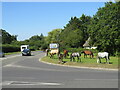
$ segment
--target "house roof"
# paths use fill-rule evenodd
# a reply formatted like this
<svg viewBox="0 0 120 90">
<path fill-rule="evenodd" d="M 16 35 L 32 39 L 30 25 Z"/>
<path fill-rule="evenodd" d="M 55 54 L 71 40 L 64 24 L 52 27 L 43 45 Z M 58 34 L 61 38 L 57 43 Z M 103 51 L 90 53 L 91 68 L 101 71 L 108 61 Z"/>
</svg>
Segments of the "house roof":
<svg viewBox="0 0 120 90">
<path fill-rule="evenodd" d="M 89 47 L 90 45 L 89 46 L 90 36 L 85 43 L 84 42 L 83 47 Z"/>
</svg>

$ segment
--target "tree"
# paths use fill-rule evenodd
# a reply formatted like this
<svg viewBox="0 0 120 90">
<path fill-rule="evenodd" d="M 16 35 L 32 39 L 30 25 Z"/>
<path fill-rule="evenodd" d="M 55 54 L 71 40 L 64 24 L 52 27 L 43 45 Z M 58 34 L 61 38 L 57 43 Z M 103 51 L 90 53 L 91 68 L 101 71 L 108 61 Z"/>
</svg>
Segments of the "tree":
<svg viewBox="0 0 120 90">
<path fill-rule="evenodd" d="M 92 21 L 89 27 L 91 39 L 92 39 L 91 44 L 93 44 L 97 46 L 98 46 L 98 50 L 101 51 L 106 51 L 112 54 L 113 55 L 116 51 L 120 50 L 119 48 L 120 44 L 120 24 L 119 26 L 120 22 L 120 9 L 119 11 L 120 7 L 120 2 L 113 3 L 111 2 L 107 2 L 106 4 L 105 2 L 105 7 L 99 8 L 97 13 L 95 13 L 97 14 L 93 16 Z"/>
<path fill-rule="evenodd" d="M 60 41 L 60 34 L 62 30 L 63 29 L 55 29 L 50 32 L 48 32 L 48 36 L 46 38 L 47 43 L 49 44 L 50 43 L 59 43 Z"/>
<path fill-rule="evenodd" d="M 91 19 L 91 17 L 90 16 L 86 16 L 83 14 L 80 18 L 74 17 L 72 17 L 68 24 L 65 26 L 61 33 L 60 38 L 62 42 L 63 45 L 64 43 L 64 46 L 75 48 L 82 47 L 82 46 L 86 40 L 87 40 L 89 36 L 88 35 L 87 27 Z"/>
<path fill-rule="evenodd" d="M 17 41 L 17 35 L 12 35 L 5 31 L 6 30 L 0 29 L 0 32 L 2 32 L 2 44 L 9 44 L 13 42 L 11 41 Z"/>
</svg>

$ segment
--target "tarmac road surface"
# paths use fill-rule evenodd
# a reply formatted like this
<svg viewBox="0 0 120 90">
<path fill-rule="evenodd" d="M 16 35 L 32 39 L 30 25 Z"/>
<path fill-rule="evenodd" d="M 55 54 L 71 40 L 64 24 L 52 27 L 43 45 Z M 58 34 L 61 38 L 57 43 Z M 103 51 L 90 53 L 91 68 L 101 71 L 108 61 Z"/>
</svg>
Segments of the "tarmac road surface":
<svg viewBox="0 0 120 90">
<path fill-rule="evenodd" d="M 67 67 L 52 65 L 40 62 L 39 59 L 43 57 L 44 57 L 45 53 L 40 51 L 34 51 L 36 52 L 32 52 L 32 56 L 23 56 L 20 54 L 12 55 L 4 57 L 0 62 L 2 62 L 2 88 L 118 88 L 118 71 L 108 70 L 86 69 L 83 68 Z"/>
</svg>

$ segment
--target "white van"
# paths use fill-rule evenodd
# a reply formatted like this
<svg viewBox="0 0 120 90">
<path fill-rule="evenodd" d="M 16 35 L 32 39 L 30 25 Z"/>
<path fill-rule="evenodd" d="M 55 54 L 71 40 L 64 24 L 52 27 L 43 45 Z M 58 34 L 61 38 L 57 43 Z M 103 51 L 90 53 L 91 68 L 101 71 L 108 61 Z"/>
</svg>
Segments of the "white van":
<svg viewBox="0 0 120 90">
<path fill-rule="evenodd" d="M 29 45 L 21 45 L 21 52 L 25 49 L 29 49 Z"/>
</svg>

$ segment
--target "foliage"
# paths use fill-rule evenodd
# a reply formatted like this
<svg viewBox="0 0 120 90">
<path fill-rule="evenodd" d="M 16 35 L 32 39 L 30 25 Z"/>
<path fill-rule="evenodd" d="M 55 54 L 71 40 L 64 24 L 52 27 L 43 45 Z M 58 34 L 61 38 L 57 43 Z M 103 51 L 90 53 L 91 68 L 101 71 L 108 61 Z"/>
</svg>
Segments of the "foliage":
<svg viewBox="0 0 120 90">
<path fill-rule="evenodd" d="M 48 44 L 51 43 L 59 43 L 60 38 L 60 34 L 62 30 L 63 29 L 55 29 L 50 32 L 48 32 L 48 36 L 46 37 L 46 41 Z"/>
<path fill-rule="evenodd" d="M 66 46 L 74 48 L 82 47 L 82 46 L 89 36 L 88 35 L 87 30 L 87 26 L 89 23 L 91 19 L 91 17 L 90 16 L 86 16 L 83 14 L 80 18 L 74 17 L 72 17 L 68 24 L 65 26 L 60 35 L 60 40 L 62 45 L 64 42 L 64 46 Z"/>
<path fill-rule="evenodd" d="M 2 32 L 2 44 L 9 44 L 13 41 L 17 41 L 17 35 L 10 35 L 9 33 L 2 29 L 0 29 L 0 32 Z"/>
<path fill-rule="evenodd" d="M 92 38 L 91 44 L 93 44 L 98 47 L 98 50 L 101 51 L 106 51 L 112 54 L 112 55 L 118 51 L 120 50 L 119 48 L 120 44 L 120 24 L 119 26 L 120 22 L 120 14 L 117 13 L 120 13 L 119 8 L 120 10 L 120 2 L 113 3 L 111 2 L 107 2 L 105 5 L 105 7 L 99 8 L 97 13 L 95 13 L 97 14 L 93 16 L 91 23 L 89 26 L 90 34 L 91 40 Z"/>
<path fill-rule="evenodd" d="M 20 46 L 16 45 L 5 44 L 3 45 L 2 46 L 2 51 L 5 53 L 12 52 L 16 52 L 20 51 Z"/>
<path fill-rule="evenodd" d="M 111 2 L 107 2 L 104 7 L 99 8 L 95 15 L 93 17 L 87 16 L 83 14 L 82 16 L 78 18 L 75 16 L 76 17 L 71 17 L 70 21 L 65 25 L 63 29 L 55 29 L 49 32 L 48 31 L 48 36 L 44 37 L 42 33 L 39 37 L 39 35 L 32 36 L 30 39 L 22 41 L 17 41 L 17 35 L 11 35 L 7 32 L 6 31 L 1 29 L 2 33 L 3 44 L 20 45 L 26 44 L 30 45 L 32 50 L 42 49 L 46 49 L 50 43 L 59 43 L 60 45 L 60 50 L 66 49 L 76 51 L 81 51 L 84 43 L 90 37 L 91 40 L 90 40 L 89 44 L 92 46 L 97 46 L 98 51 L 106 51 L 110 53 L 111 55 L 115 55 L 115 54 L 120 52 L 120 47 L 119 49 L 120 43 L 120 6 L 120 2 L 114 2 L 116 3 Z"/>
</svg>

